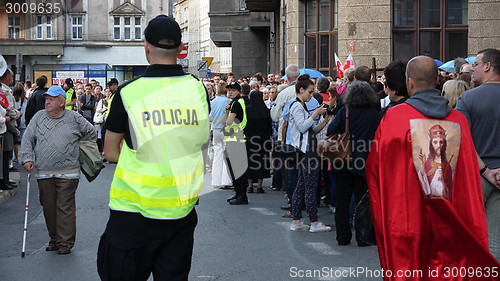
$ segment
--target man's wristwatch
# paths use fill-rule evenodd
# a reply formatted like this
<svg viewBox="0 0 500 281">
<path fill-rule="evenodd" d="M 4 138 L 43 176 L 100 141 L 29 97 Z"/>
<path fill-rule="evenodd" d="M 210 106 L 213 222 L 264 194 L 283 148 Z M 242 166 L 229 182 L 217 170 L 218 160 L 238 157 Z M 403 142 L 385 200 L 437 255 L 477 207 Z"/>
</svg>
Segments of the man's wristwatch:
<svg viewBox="0 0 500 281">
<path fill-rule="evenodd" d="M 482 175 L 488 168 L 486 165 L 481 169 L 480 169 L 479 173 L 480 171 L 480 175 Z"/>
</svg>

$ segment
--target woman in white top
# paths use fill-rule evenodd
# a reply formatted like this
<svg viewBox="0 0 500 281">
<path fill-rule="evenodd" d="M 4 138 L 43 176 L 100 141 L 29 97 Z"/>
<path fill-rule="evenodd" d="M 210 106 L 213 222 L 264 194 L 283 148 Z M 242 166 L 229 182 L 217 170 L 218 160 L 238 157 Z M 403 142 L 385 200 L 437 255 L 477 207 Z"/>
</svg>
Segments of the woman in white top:
<svg viewBox="0 0 500 281">
<path fill-rule="evenodd" d="M 318 182 L 319 168 L 319 159 L 316 153 L 316 143 L 315 134 L 323 129 L 331 118 L 327 118 L 316 126 L 314 122 L 317 116 L 326 113 L 326 109 L 323 105 L 319 107 L 310 115 L 305 104 L 311 99 L 315 88 L 313 81 L 309 80 L 309 75 L 305 74 L 298 77 L 295 87 L 297 98 L 290 106 L 288 132 L 290 139 L 290 144 L 300 150 L 300 157 L 296 164 L 299 170 L 297 184 L 292 198 L 291 209 L 293 219 L 290 230 L 310 230 L 310 232 L 321 232 L 330 231 L 331 228 L 318 221 L 316 203 L 316 191 Z M 304 198 L 307 212 L 310 218 L 311 226 L 309 226 L 300 221 L 301 209 Z"/>
</svg>

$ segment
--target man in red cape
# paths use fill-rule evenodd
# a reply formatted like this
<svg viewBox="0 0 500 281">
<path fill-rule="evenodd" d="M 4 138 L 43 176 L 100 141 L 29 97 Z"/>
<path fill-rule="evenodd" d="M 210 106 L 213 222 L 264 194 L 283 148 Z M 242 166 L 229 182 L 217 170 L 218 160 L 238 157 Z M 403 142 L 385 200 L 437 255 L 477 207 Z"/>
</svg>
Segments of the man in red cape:
<svg viewBox="0 0 500 281">
<path fill-rule="evenodd" d="M 448 101 L 440 96 L 440 92 L 436 88 L 438 67 L 432 58 L 420 56 L 409 61 L 406 72 L 407 87 L 411 98 L 405 103 L 390 109 L 382 120 L 376 133 L 366 167 L 366 171 L 374 224 L 381 266 L 384 270 L 384 280 L 500 280 L 500 265 L 489 252 L 486 219 L 477 159 L 468 124 L 464 115 L 452 109 L 447 105 Z M 458 124 L 460 141 L 456 144 L 458 152 L 451 191 L 453 195 L 451 199 L 443 198 L 436 199 L 425 195 L 414 162 L 412 138 L 410 122 L 411 119 L 438 120 Z"/>
</svg>

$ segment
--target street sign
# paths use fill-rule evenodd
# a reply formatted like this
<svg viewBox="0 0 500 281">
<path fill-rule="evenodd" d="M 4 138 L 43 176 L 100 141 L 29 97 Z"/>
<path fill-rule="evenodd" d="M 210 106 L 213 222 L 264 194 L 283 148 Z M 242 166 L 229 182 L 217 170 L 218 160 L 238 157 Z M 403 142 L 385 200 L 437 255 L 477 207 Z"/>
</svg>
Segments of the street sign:
<svg viewBox="0 0 500 281">
<path fill-rule="evenodd" d="M 208 68 L 208 62 L 204 60 L 198 60 L 197 65 L 197 71 L 202 71 L 202 70 L 206 71 Z"/>
<path fill-rule="evenodd" d="M 202 60 L 207 61 L 207 67 L 210 67 L 211 64 L 214 58 L 215 57 L 202 57 Z"/>
<path fill-rule="evenodd" d="M 198 78 L 203 78 L 207 77 L 207 70 L 199 70 L 199 73 Z"/>
<path fill-rule="evenodd" d="M 178 59 L 183 59 L 187 57 L 188 53 L 187 47 L 185 46 L 183 46 L 182 50 L 177 56 Z"/>
</svg>

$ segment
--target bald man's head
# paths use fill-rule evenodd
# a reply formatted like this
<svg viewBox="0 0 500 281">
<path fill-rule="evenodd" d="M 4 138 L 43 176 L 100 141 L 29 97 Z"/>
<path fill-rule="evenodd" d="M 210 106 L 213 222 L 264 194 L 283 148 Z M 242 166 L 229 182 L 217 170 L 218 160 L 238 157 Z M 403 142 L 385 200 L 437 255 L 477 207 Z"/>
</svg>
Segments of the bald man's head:
<svg viewBox="0 0 500 281">
<path fill-rule="evenodd" d="M 419 90 L 426 89 L 431 89 L 435 88 L 438 80 L 438 68 L 436 62 L 432 58 L 425 56 L 418 56 L 413 58 L 408 62 L 406 70 L 406 80 L 408 92 L 411 96 L 415 92 Z"/>
</svg>

